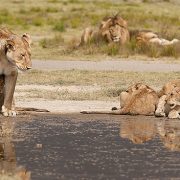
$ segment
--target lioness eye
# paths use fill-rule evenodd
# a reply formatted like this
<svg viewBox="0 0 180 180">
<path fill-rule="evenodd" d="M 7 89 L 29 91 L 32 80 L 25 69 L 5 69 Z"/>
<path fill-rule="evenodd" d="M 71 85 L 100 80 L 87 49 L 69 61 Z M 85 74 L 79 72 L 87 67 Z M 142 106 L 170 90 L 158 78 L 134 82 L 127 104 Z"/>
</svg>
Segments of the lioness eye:
<svg viewBox="0 0 180 180">
<path fill-rule="evenodd" d="M 22 54 L 20 55 L 23 57 L 26 55 Z"/>
</svg>

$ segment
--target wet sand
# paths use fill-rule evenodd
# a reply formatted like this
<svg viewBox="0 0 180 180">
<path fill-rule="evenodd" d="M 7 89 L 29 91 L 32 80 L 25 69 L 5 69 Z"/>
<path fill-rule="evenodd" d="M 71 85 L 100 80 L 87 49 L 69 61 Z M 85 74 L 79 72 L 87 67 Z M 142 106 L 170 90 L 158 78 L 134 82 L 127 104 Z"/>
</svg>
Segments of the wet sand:
<svg viewBox="0 0 180 180">
<path fill-rule="evenodd" d="M 16 160 L 17 166 L 21 165 L 31 172 L 31 176 L 33 180 L 37 180 L 74 179 L 104 179 L 167 179 L 180 178 L 180 121 L 176 120 L 169 120 L 166 118 L 159 118 L 140 116 L 123 116 L 101 115 L 66 114 L 39 114 L 35 115 L 30 115 L 20 116 L 16 118 L 7 118 L 8 121 L 14 124 L 14 129 L 12 139 L 15 148 Z M 5 121 L 5 117 L 0 116 L 0 122 Z"/>
</svg>

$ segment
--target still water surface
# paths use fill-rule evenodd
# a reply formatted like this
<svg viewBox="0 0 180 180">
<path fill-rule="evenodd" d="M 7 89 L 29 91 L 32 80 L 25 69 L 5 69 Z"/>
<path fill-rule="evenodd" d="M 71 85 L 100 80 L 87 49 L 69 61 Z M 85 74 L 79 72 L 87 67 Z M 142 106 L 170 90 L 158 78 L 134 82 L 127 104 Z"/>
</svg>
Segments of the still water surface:
<svg viewBox="0 0 180 180">
<path fill-rule="evenodd" d="M 137 116 L 123 116 L 101 115 L 83 115 L 73 114 L 71 115 L 43 115 L 20 117 L 14 120 L 10 119 L 5 121 L 0 118 L 2 132 L 9 129 L 9 135 L 4 135 L 2 139 L 2 148 L 4 148 L 3 154 L 0 163 L 1 170 L 10 171 L 19 166 L 23 166 L 29 172 L 30 170 L 32 180 L 36 180 L 75 179 L 111 179 L 171 179 L 173 178 L 180 179 L 180 121 L 176 120 L 171 120 L 160 118 Z"/>
</svg>

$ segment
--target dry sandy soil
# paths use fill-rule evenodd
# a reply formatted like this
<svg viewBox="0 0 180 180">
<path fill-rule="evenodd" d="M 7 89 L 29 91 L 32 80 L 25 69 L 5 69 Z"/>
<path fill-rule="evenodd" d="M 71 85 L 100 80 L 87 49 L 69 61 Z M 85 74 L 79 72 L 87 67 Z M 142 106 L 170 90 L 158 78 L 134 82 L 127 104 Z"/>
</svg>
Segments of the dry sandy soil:
<svg viewBox="0 0 180 180">
<path fill-rule="evenodd" d="M 38 60 L 34 60 L 33 63 L 33 69 L 42 70 L 73 70 L 71 69 L 85 70 L 92 71 L 90 70 L 97 71 L 125 71 L 146 72 L 169 72 L 176 71 L 176 72 L 180 71 L 180 66 L 179 61 L 175 61 L 171 62 L 166 60 L 164 61 L 157 60 L 145 61 L 140 60 L 122 59 L 118 59 L 120 60 L 116 60 L 96 61 L 62 61 L 44 60 L 46 61 Z"/>
<path fill-rule="evenodd" d="M 51 112 L 71 113 L 75 112 L 79 112 L 83 110 L 110 110 L 113 106 L 119 107 L 119 103 L 117 98 L 117 101 L 93 101 L 85 100 L 87 101 L 58 100 L 50 100 L 39 98 L 29 98 L 25 95 L 27 95 L 25 91 L 30 90 L 28 91 L 35 90 L 47 90 L 52 92 L 53 93 L 57 91 L 67 90 L 71 92 L 94 92 L 101 89 L 100 87 L 88 86 L 64 86 L 58 87 L 60 86 L 42 85 L 20 85 L 16 87 L 17 92 L 18 91 L 22 91 L 23 92 L 18 92 L 15 93 L 16 101 L 16 106 L 21 107 L 31 107 L 45 109 L 49 110 Z"/>
<path fill-rule="evenodd" d="M 83 110 L 110 110 L 113 106 L 119 107 L 119 99 L 112 101 L 76 101 L 64 100 L 66 101 L 58 100 L 51 100 L 27 98 L 23 90 L 49 90 L 53 92 L 51 93 L 62 90 L 67 90 L 71 92 L 93 92 L 101 89 L 100 87 L 88 86 L 61 86 L 63 87 L 36 85 L 27 85 L 23 86 L 17 86 L 16 89 L 21 91 L 15 94 L 16 98 L 16 106 L 27 107 L 42 108 L 47 109 L 52 112 L 70 113 L 75 112 L 79 112 Z M 41 61 L 35 60 L 33 63 L 34 69 L 41 70 L 68 70 L 73 69 L 94 70 L 101 71 L 105 70 L 118 71 L 126 70 L 124 71 L 151 72 L 169 72 L 180 71 L 180 64 L 174 62 L 173 64 L 161 61 L 135 61 L 131 60 L 125 61 L 100 61 L 98 62 L 86 61 Z"/>
</svg>

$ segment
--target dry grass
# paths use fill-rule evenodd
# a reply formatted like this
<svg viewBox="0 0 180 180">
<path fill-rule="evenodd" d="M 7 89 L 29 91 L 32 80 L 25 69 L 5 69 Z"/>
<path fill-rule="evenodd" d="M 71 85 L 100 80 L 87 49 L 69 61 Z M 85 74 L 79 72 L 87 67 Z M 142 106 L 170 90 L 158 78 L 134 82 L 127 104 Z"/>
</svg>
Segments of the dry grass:
<svg viewBox="0 0 180 180">
<path fill-rule="evenodd" d="M 16 91 L 16 99 L 18 100 L 22 100 L 22 99 L 25 95 L 26 99 L 30 98 L 35 99 L 41 98 L 39 99 L 56 100 L 81 100 L 79 101 L 88 100 L 113 100 L 118 97 L 122 89 L 113 88 L 111 89 L 104 89 L 92 92 L 74 92 L 66 90 L 58 91 L 37 90 L 27 90 Z M 20 93 L 24 92 L 23 93 L 23 94 Z M 19 93 L 20 95 L 17 94 Z"/>
<path fill-rule="evenodd" d="M 27 73 L 23 74 L 19 74 L 18 80 L 18 84 L 31 84 L 52 85 L 63 85 L 67 86 L 72 85 L 78 85 L 76 86 L 83 85 L 81 86 L 89 85 L 91 86 L 96 85 L 105 88 L 111 87 L 112 88 L 118 88 L 122 89 L 127 87 L 132 84 L 138 82 L 142 82 L 154 87 L 160 87 L 166 82 L 170 80 L 179 78 L 180 77 L 180 73 L 176 72 L 177 73 L 170 72 L 166 73 L 144 72 L 127 72 L 95 71 L 87 71 L 75 70 L 71 70 L 69 71 L 46 71 L 48 72 L 40 71 L 31 71 Z"/>
<path fill-rule="evenodd" d="M 161 86 L 166 82 L 173 79 L 177 79 L 180 77 L 180 73 L 179 72 L 173 73 L 174 72 L 163 73 L 147 72 L 149 73 L 143 72 L 128 72 L 96 71 L 87 71 L 75 70 L 71 70 L 67 71 L 66 70 L 62 71 L 31 71 L 27 73 L 19 74 L 18 80 L 18 84 L 29 84 L 50 85 L 97 85 L 103 87 L 126 87 L 132 84 L 137 82 L 141 82 L 149 84 L 151 86 L 157 87 Z"/>
<path fill-rule="evenodd" d="M 18 81 L 18 85 L 32 84 L 37 85 L 49 85 L 58 87 L 64 86 L 68 89 L 56 90 L 53 88 L 48 90 L 43 88 L 35 89 L 20 89 L 16 91 L 19 95 L 16 97 L 22 99 L 21 94 L 22 96 L 26 95 L 26 98 L 39 98 L 55 100 L 112 100 L 117 99 L 121 91 L 126 89 L 129 86 L 135 83 L 140 82 L 144 83 L 152 87 L 157 90 L 161 88 L 165 83 L 173 79 L 177 79 L 180 77 L 180 73 L 159 73 L 121 72 L 117 72 L 105 71 L 101 72 L 97 71 L 83 71 L 74 70 L 70 71 L 54 71 L 48 72 L 36 71 L 32 71 L 26 74 L 20 74 Z M 94 91 L 90 90 L 91 91 L 72 91 L 67 87 L 73 85 L 79 87 L 85 86 L 100 87 L 100 90 L 95 88 Z"/>
<path fill-rule="evenodd" d="M 73 46 L 67 50 L 64 51 L 65 54 L 70 54 L 68 53 L 74 54 L 78 54 L 91 55 L 98 54 L 96 55 L 104 54 L 104 55 L 116 57 L 116 56 L 121 57 L 127 57 L 140 55 L 144 55 L 151 58 L 170 57 L 177 59 L 180 57 L 180 44 L 179 42 L 173 45 L 163 46 L 161 46 L 153 44 L 143 44 L 140 46 L 135 43 L 135 41 L 131 40 L 130 42 L 123 46 L 121 46 L 117 43 L 118 44 L 111 43 L 113 44 L 107 44 L 102 42 L 100 43 L 90 43 L 81 47 L 77 48 L 74 46 L 73 48 Z"/>
<path fill-rule="evenodd" d="M 84 28 L 88 26 L 97 26 L 103 17 L 108 15 L 112 15 L 118 12 L 128 21 L 130 29 L 150 29 L 163 35 L 163 37 L 171 39 L 175 37 L 180 39 L 180 20 L 179 1 L 174 0 L 170 1 L 165 0 L 159 1 L 155 1 L 147 0 L 146 2 L 142 0 L 122 0 L 118 1 L 96 0 L 98 1 L 91 0 L 87 2 L 86 0 L 48 0 L 42 1 L 28 0 L 9 0 L 11 1 L 1 0 L 0 9 L 0 25 L 9 27 L 18 33 L 29 32 L 34 37 L 33 54 L 33 58 L 48 59 L 55 59 L 73 57 L 79 57 L 80 54 L 85 59 L 85 57 L 102 55 L 111 56 L 123 56 L 127 57 L 136 54 L 136 50 L 130 48 L 134 47 L 131 43 L 128 45 L 129 49 L 125 47 L 119 49 L 115 46 L 110 46 L 104 45 L 98 48 L 91 46 L 86 49 L 74 50 L 74 44 L 77 44 L 74 39 L 80 40 L 80 36 Z M 161 50 L 158 56 L 169 56 L 178 57 L 179 47 L 170 47 L 169 49 Z M 48 45 L 48 40 L 53 41 L 53 40 L 57 33 L 65 40 L 59 46 L 53 47 L 53 44 Z M 153 55 L 154 51 L 149 55 L 145 53 L 140 53 L 150 56 L 157 57 Z M 44 38 L 46 42 L 41 42 Z M 45 51 L 44 46 L 48 46 Z"/>
</svg>

